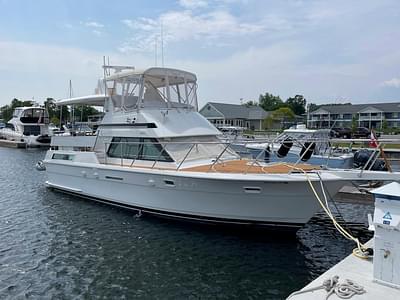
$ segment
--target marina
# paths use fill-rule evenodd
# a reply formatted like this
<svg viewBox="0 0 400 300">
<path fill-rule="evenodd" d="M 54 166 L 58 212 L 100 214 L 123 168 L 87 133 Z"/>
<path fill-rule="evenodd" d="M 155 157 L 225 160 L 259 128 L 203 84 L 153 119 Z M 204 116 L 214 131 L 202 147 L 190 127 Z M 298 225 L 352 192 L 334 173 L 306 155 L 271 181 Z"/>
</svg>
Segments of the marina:
<svg viewBox="0 0 400 300">
<path fill-rule="evenodd" d="M 302 287 L 348 255 L 354 247 L 354 243 L 344 239 L 338 234 L 324 214 L 319 213 L 297 232 L 296 236 L 270 232 L 216 227 L 145 216 L 139 217 L 133 212 L 96 203 L 47 189 L 43 184 L 46 173 L 35 171 L 34 164 L 45 157 L 45 151 L 38 149 L 12 149 L 0 147 L 0 158 L 2 162 L 0 187 L 3 192 L 0 196 L 1 234 L 0 263 L 2 271 L 0 275 L 0 298 L 13 299 L 20 297 L 45 298 L 50 295 L 55 298 L 138 297 L 162 298 L 167 294 L 171 297 L 204 297 L 228 299 L 235 298 L 253 298 L 282 299 Z M 366 229 L 367 213 L 372 213 L 373 205 L 338 203 L 339 208 L 347 222 L 361 221 L 351 227 L 365 241 L 372 237 Z"/>
<path fill-rule="evenodd" d="M 244 144 L 246 148 L 259 151 L 251 157 L 242 156 L 231 147 L 239 140 L 230 141 L 198 113 L 196 75 L 186 71 L 167 68 L 152 68 L 137 71 L 134 67 L 105 65 L 104 89 L 98 89 L 97 94 L 64 99 L 56 102 L 56 106 L 75 105 L 95 105 L 104 107 L 104 116 L 96 124 L 97 130 L 88 129 L 81 132 L 74 128 L 88 126 L 69 124 L 63 132 L 57 130 L 48 135 L 37 130 L 36 136 L 51 138 L 50 149 L 45 151 L 31 149 L 35 134 L 18 135 L 21 141 L 15 141 L 16 132 L 3 127 L 3 142 L 10 143 L 16 148 L 23 142 L 25 149 L 1 150 L 5 156 L 10 151 L 17 151 L 17 157 L 38 158 L 28 169 L 41 176 L 34 176 L 38 200 L 48 197 L 63 201 L 74 210 L 74 206 L 110 210 L 110 216 L 99 219 L 94 215 L 95 220 L 103 222 L 116 213 L 127 219 L 118 226 L 132 225 L 136 228 L 141 221 L 152 227 L 152 222 L 166 227 L 163 232 L 183 230 L 190 235 L 198 233 L 211 239 L 210 232 L 222 238 L 246 244 L 247 255 L 254 259 L 250 244 L 255 243 L 262 253 L 283 245 L 292 249 L 281 256 L 294 255 L 295 259 L 280 271 L 285 275 L 275 283 L 253 289 L 267 278 L 265 272 L 271 272 L 270 260 L 275 260 L 278 253 L 266 255 L 267 269 L 262 274 L 243 275 L 244 268 L 241 264 L 239 280 L 245 280 L 237 291 L 222 293 L 234 297 L 302 297 L 321 283 L 322 277 L 337 271 L 351 269 L 349 274 L 359 279 L 363 276 L 366 290 L 375 288 L 365 281 L 369 278 L 366 272 L 371 268 L 358 263 L 351 257 L 339 262 L 347 254 L 351 243 L 357 241 L 359 251 L 364 255 L 365 249 L 360 240 L 370 239 L 366 216 L 373 208 L 371 196 L 377 186 L 397 180 L 400 176 L 396 162 L 385 156 L 383 145 L 396 142 L 387 138 L 373 142 L 377 144 L 370 149 L 361 149 L 354 153 L 350 150 L 333 153 L 328 131 L 309 130 L 302 126 L 286 130 L 281 135 L 266 142 L 253 140 Z M 314 268 L 319 259 L 314 258 L 316 248 L 326 247 L 324 238 L 340 238 L 339 232 L 352 242 L 341 239 L 345 251 L 333 252 L 335 259 L 326 263 L 327 248 L 321 253 L 324 263 L 318 268 Z M 48 292 L 17 287 L 5 281 L 5 295 L 41 297 Z M 143 274 L 138 278 L 128 274 L 125 280 L 110 284 L 123 289 L 123 295 L 143 296 L 143 289 L 133 290 L 131 278 L 139 279 L 144 285 Z M 135 249 L 149 252 L 132 242 L 121 250 L 116 249 L 115 257 L 125 263 L 126 256 L 134 254 L 134 262 L 140 257 Z M 40 261 L 33 267 L 10 266 L 8 255 L 4 255 L 4 266 L 12 276 L 18 276 L 15 271 L 24 274 L 43 266 Z M 88 297 L 97 295 L 91 284 L 68 291 L 66 285 L 61 290 L 71 296 Z M 201 292 L 196 288 L 174 284 L 174 293 L 197 297 Z M 224 287 L 209 282 L 210 274 L 221 274 L 212 267 L 205 274 L 208 296 Z M 16 108 L 14 122 L 26 123 L 25 109 Z M 149 273 L 152 286 L 164 263 L 151 262 L 157 268 Z M 75 251 L 68 246 L 82 248 L 81 233 L 77 242 L 65 245 L 67 258 Z M 42 108 L 33 121 L 46 125 L 49 121 L 44 121 L 45 112 Z M 83 256 L 102 265 L 97 253 Z M 177 247 L 175 239 L 174 245 L 158 246 L 151 252 Z M 144 293 L 158 297 L 160 290 L 153 287 Z M 228 270 L 228 287 L 236 281 L 230 276 L 238 276 Z M 316 277 L 318 277 L 296 294 L 291 293 Z M 337 279 L 331 279 L 329 293 L 338 284 Z M 229 269 L 238 262 L 233 261 L 220 267 Z M 286 277 L 290 268 L 297 277 Z M 376 288 L 376 295 L 380 295 L 386 290 Z M 131 234 L 135 229 L 124 229 L 123 233 Z M 167 274 L 175 263 L 168 262 Z M 52 296 L 64 297 L 53 289 Z M 6 253 L 15 248 L 9 247 L 0 250 Z M 196 278 L 197 284 L 204 288 L 203 281 Z M 98 240 L 96 247 L 103 248 L 103 242 Z M 82 275 L 80 270 L 75 272 L 79 281 Z M 171 289 L 171 282 L 160 284 Z M 337 266 L 320 275 L 338 261 Z M 356 156 L 363 152 L 362 163 Z M 181 269 L 178 278 L 188 272 Z M 62 272 L 55 266 L 56 277 Z M 190 252 L 188 258 L 199 260 Z M 87 281 L 92 282 L 93 276 L 88 274 Z M 259 256 L 254 262 L 259 269 Z M 67 220 L 71 220 L 71 214 L 66 213 Z M 14 228 L 5 225 L 6 231 Z M 375 168 L 377 162 L 383 167 Z M 76 219 L 70 224 L 75 227 Z M 64 271 L 68 277 L 71 271 Z M 371 143 L 360 139 L 361 143 Z M 229 247 L 236 247 L 229 242 Z M 160 239 L 166 243 L 164 236 Z"/>
<path fill-rule="evenodd" d="M 1 1 L 0 40 L 0 300 L 41 299 L 212 299 L 291 300 L 316 299 L 385 300 L 400 299 L 400 33 L 400 2 L 396 0 L 372 1 L 273 1 L 241 0 L 87 1 Z"/>
</svg>

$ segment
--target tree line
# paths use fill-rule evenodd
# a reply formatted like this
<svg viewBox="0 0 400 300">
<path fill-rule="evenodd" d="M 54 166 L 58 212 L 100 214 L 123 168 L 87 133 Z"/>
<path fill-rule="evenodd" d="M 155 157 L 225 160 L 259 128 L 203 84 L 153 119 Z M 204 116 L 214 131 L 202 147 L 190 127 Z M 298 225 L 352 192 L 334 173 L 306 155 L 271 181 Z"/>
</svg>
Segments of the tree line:
<svg viewBox="0 0 400 300">
<path fill-rule="evenodd" d="M 285 102 L 279 97 L 281 96 L 276 96 L 267 92 L 259 96 L 258 102 L 253 101 L 249 101 L 244 104 L 250 106 L 254 105 L 258 105 L 267 111 L 274 111 L 284 107 L 288 108 L 296 115 L 303 115 L 306 111 L 306 106 L 307 102 L 303 95 L 296 95 L 293 97 L 289 97 Z"/>
</svg>

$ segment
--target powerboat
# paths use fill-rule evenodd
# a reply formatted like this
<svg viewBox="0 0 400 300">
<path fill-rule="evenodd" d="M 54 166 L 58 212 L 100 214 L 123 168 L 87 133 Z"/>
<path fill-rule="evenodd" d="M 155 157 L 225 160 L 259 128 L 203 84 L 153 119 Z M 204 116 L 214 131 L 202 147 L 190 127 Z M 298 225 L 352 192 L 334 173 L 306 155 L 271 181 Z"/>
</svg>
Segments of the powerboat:
<svg viewBox="0 0 400 300">
<path fill-rule="evenodd" d="M 96 136 L 54 136 L 40 168 L 47 173 L 46 185 L 50 188 L 109 204 L 158 215 L 205 222 L 254 225 L 286 229 L 297 229 L 307 222 L 321 206 L 314 197 L 326 192 L 333 196 L 348 181 L 368 178 L 370 172 L 366 171 L 360 176 L 352 170 L 341 174 L 307 164 L 266 163 L 253 160 L 242 159 L 230 146 L 219 139 L 221 133 L 197 111 L 197 79 L 195 74 L 182 70 L 155 67 L 144 70 L 137 70 L 133 67 L 105 66 L 105 76 L 95 95 L 59 100 L 56 105 L 74 105 L 79 104 L 103 106 L 105 114 L 98 127 Z"/>
<path fill-rule="evenodd" d="M 315 165 L 325 166 L 333 168 L 348 169 L 353 168 L 354 158 L 353 152 L 333 149 L 330 143 L 330 129 L 307 129 L 304 124 L 299 124 L 285 130 L 278 136 L 270 141 L 258 143 L 254 142 L 246 143 L 245 147 L 250 151 L 252 155 L 256 157 L 259 155 L 264 156 L 266 161 L 275 162 L 283 161 L 292 163 L 301 162 L 306 162 Z"/>
<path fill-rule="evenodd" d="M 39 107 L 18 107 L 13 111 L 13 116 L 5 125 L 5 127 L 0 129 L 0 138 L 11 141 L 25 143 L 29 147 L 50 146 L 50 137 L 52 133 L 49 129 L 49 118 L 46 109 Z"/>
</svg>

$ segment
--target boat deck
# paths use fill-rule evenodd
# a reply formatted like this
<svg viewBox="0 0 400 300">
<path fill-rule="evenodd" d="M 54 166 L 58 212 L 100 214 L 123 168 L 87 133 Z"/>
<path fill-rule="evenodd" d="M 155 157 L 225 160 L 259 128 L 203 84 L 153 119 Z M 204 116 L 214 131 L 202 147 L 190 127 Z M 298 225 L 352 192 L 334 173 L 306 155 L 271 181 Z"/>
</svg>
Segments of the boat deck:
<svg viewBox="0 0 400 300">
<path fill-rule="evenodd" d="M 318 170 L 320 167 L 307 164 L 297 164 L 294 169 L 293 164 L 284 164 L 280 163 L 268 165 L 261 166 L 252 162 L 248 160 L 233 160 L 219 163 L 214 165 L 210 164 L 187 168 L 180 169 L 183 171 L 198 172 L 207 172 L 230 173 L 241 173 L 264 174 L 285 174 L 291 171 L 296 172 L 301 172 L 299 169 L 306 171 Z"/>
<path fill-rule="evenodd" d="M 336 275 L 339 276 L 339 283 L 343 283 L 348 278 L 365 289 L 365 293 L 360 295 L 355 295 L 350 299 L 366 299 L 364 300 L 373 299 L 399 299 L 400 294 L 400 290 L 398 289 L 383 285 L 373 281 L 373 259 L 361 259 L 351 254 L 343 260 L 310 283 L 302 289 L 303 293 L 290 297 L 290 300 L 300 300 L 325 299 L 327 292 L 323 289 L 307 292 L 306 290 L 319 286 L 326 280 L 331 278 Z M 329 298 L 329 300 L 340 299 L 336 294 L 332 294 Z M 372 247 L 374 241 L 370 240 L 367 244 L 367 246 Z"/>
</svg>

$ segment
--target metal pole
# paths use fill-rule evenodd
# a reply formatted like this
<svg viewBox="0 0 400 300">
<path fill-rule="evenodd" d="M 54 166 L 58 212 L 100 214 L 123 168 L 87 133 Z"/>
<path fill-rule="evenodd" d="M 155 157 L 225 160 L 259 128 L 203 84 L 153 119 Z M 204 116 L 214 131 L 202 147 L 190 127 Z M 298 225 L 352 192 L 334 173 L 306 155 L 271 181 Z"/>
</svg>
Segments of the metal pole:
<svg viewBox="0 0 400 300">
<path fill-rule="evenodd" d="M 189 155 L 192 150 L 196 144 L 197 143 L 193 143 L 191 147 L 188 152 L 187 152 L 185 156 L 178 166 L 176 170 L 178 171 L 181 166 L 186 159 Z"/>
<path fill-rule="evenodd" d="M 210 167 L 208 171 L 208 172 L 211 171 L 214 166 L 217 162 L 222 156 L 228 148 L 230 145 L 230 143 L 227 143 L 227 144 L 223 151 L 218 155 L 216 159 Z"/>
</svg>

